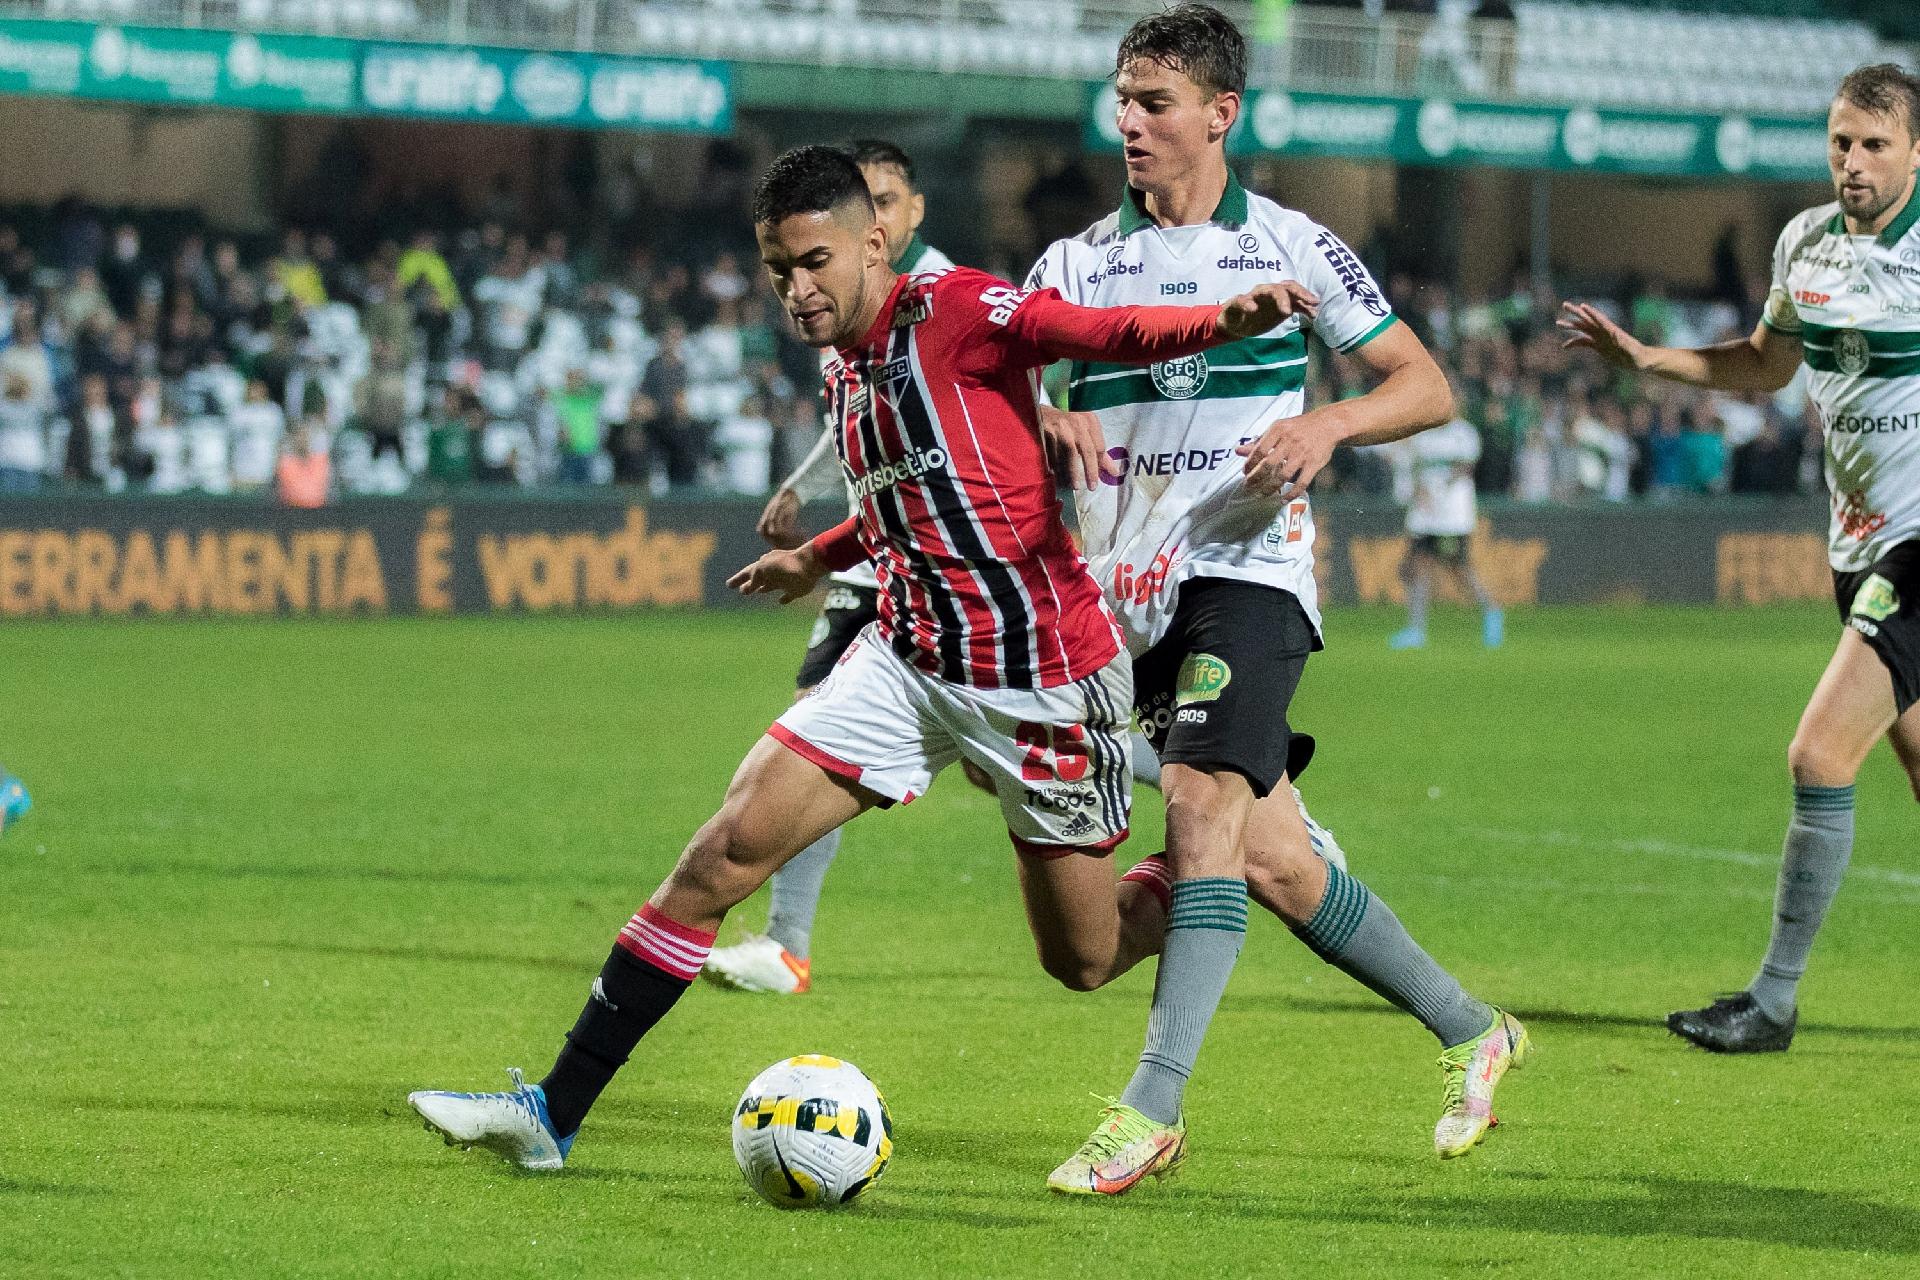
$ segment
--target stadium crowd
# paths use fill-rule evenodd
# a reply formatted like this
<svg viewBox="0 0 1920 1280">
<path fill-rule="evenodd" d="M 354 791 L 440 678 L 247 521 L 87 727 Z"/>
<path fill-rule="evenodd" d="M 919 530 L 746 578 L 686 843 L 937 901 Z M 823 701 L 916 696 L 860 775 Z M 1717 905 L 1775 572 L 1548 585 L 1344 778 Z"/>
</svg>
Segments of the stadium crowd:
<svg viewBox="0 0 1920 1280">
<path fill-rule="evenodd" d="M 673 490 L 765 494 L 818 433 L 815 355 L 785 334 L 761 285 L 749 245 L 681 261 L 643 243 L 622 260 L 593 264 L 560 231 L 532 236 L 491 220 L 448 236 L 426 231 L 349 256 L 329 232 L 294 230 L 248 254 L 237 241 L 188 232 L 158 253 L 141 227 L 73 202 L 38 220 L 43 234 L 30 239 L 0 218 L 0 494 L 63 486 L 158 493 L 271 493 L 294 505 L 319 505 L 335 494 L 478 486 L 631 485 L 655 495 Z M 1396 274 L 1387 285 L 1394 306 L 1438 352 L 1454 379 L 1462 416 L 1482 433 L 1479 490 L 1523 502 L 1637 499 L 1724 492 L 1793 492 L 1818 487 L 1818 433 L 1797 383 L 1777 397 L 1711 395 L 1620 377 L 1563 353 L 1550 323 L 1556 303 L 1520 278 L 1505 296 L 1456 299 Z M 1639 335 L 1688 345 L 1751 329 L 1758 288 L 1746 303 L 1681 303 L 1655 285 L 1632 292 L 1619 307 Z M 1330 488 L 1385 493 L 1390 464 L 1366 451 L 1342 451 L 1324 484 Z M 1347 394 L 1338 363 L 1315 362 L 1316 399 Z"/>
</svg>

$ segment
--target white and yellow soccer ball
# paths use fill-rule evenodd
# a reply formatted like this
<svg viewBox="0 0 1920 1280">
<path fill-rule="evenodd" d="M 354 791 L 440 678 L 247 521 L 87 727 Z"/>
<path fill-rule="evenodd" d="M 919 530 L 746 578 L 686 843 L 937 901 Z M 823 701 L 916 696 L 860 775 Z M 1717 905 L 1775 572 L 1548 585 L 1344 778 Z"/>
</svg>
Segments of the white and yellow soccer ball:
<svg viewBox="0 0 1920 1280">
<path fill-rule="evenodd" d="M 888 1167 L 893 1151 L 891 1118 L 883 1097 L 871 1081 L 853 1064 L 825 1055 L 801 1055 L 774 1064 L 757 1075 L 744 1092 L 733 1115 L 732 1142 L 736 1160 L 749 1186 L 768 1202 L 783 1208 L 833 1207 L 849 1203 L 868 1189 Z"/>
</svg>

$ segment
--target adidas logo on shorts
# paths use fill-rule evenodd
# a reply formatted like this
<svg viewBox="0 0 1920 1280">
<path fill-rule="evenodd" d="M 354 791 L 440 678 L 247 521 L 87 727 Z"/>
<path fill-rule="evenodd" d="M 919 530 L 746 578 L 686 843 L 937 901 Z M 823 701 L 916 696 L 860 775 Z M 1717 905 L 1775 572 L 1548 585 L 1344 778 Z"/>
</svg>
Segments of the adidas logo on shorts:
<svg viewBox="0 0 1920 1280">
<path fill-rule="evenodd" d="M 1090 817 L 1085 812 L 1081 812 L 1061 830 L 1062 837 L 1076 837 L 1090 834 L 1094 829 L 1094 825 Z"/>
</svg>

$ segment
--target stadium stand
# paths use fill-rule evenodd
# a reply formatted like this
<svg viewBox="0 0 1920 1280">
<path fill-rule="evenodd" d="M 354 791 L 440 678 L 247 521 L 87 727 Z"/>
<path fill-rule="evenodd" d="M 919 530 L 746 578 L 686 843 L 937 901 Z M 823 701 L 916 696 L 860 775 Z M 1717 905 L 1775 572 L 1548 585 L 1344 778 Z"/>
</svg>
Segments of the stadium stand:
<svg viewBox="0 0 1920 1280">
<path fill-rule="evenodd" d="M 328 230 L 292 230 L 244 255 L 238 242 L 163 223 L 152 231 L 72 205 L 0 217 L 0 470 L 11 487 L 226 493 L 267 489 L 276 457 L 306 436 L 331 457 L 342 492 L 395 493 L 419 486 L 625 484 L 658 494 L 681 490 L 763 493 L 817 431 L 814 354 L 782 335 L 744 241 L 695 252 L 667 225 L 620 260 L 595 268 L 560 233 L 525 234 L 492 222 L 381 240 L 354 256 Z M 1396 309 L 1438 350 L 1455 380 L 1463 414 L 1483 434 L 1482 490 L 1528 502 L 1656 498 L 1737 488 L 1798 489 L 1815 486 L 1803 393 L 1795 386 L 1776 398 L 1715 396 L 1602 375 L 1561 351 L 1549 323 L 1554 300 L 1519 278 L 1504 296 L 1454 296 L 1401 274 L 1388 285 Z M 1747 299 L 1675 301 L 1653 286 L 1621 300 L 1615 309 L 1643 336 L 1687 343 L 1715 340 L 1752 327 Z M 1343 453 L 1326 485 L 1377 492 L 1389 482 L 1379 458 Z M 1312 373 L 1319 402 L 1345 394 L 1342 365 L 1322 361 Z"/>
</svg>

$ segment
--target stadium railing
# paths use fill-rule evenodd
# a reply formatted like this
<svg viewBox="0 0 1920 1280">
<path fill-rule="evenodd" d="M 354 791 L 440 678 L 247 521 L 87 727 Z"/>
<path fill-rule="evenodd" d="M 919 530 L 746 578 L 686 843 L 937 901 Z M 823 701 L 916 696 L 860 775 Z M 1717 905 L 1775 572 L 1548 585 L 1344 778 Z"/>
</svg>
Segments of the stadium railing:
<svg viewBox="0 0 1920 1280">
<path fill-rule="evenodd" d="M 1279 12 L 1242 0 L 1220 2 L 1255 37 L 1254 82 L 1267 87 L 1405 96 L 1426 94 L 1789 114 L 1821 110 L 1840 74 L 1864 62 L 1902 55 L 1857 21 L 1791 19 L 1522 0 L 1514 21 L 1474 18 L 1469 0 L 1442 0 L 1434 14 L 1389 13 L 1373 19 L 1358 10 L 1299 3 Z M 0 15 L 618 52 L 690 55 L 764 62 L 1095 79 L 1109 73 L 1116 38 L 1144 11 L 1140 0 L 0 0 Z"/>
</svg>

